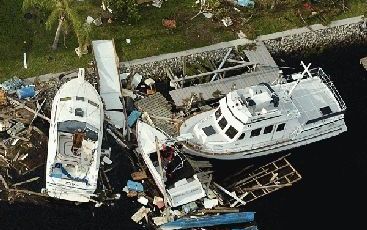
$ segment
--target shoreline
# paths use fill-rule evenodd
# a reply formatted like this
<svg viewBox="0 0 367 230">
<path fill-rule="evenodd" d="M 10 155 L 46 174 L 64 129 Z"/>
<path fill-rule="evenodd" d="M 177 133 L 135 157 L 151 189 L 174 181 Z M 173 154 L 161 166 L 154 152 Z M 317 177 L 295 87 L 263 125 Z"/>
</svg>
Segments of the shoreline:
<svg viewBox="0 0 367 230">
<path fill-rule="evenodd" d="M 258 42 L 263 42 L 272 56 L 293 55 L 309 55 L 321 52 L 325 49 L 332 48 L 339 46 L 344 47 L 355 44 L 360 44 L 367 43 L 367 19 L 362 15 L 360 16 L 333 21 L 327 26 L 317 24 L 270 34 L 258 36 L 255 40 L 243 39 L 238 39 L 226 42 L 223 42 L 212 45 L 173 53 L 169 53 L 126 61 L 120 62 L 120 72 L 139 73 L 145 77 L 160 76 L 158 77 L 167 76 L 167 69 L 177 72 L 181 72 L 184 67 L 184 62 L 191 64 L 201 60 L 210 60 L 216 62 L 220 62 L 225 56 L 229 49 L 233 48 L 237 49 L 249 48 Z M 77 69 L 58 73 L 50 73 L 38 76 L 39 79 L 46 80 L 57 77 L 61 74 L 70 75 L 77 73 Z M 34 79 L 37 77 L 27 78 L 28 79 Z"/>
</svg>

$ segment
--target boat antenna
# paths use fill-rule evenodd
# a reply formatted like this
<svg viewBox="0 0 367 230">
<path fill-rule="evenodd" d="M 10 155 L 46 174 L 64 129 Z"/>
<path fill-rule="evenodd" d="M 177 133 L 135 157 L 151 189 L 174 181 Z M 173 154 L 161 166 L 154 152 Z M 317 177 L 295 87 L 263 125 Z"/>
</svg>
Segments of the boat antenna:
<svg viewBox="0 0 367 230">
<path fill-rule="evenodd" d="M 292 77 L 295 81 L 297 78 L 297 81 L 295 85 L 290 89 L 288 95 L 291 95 L 293 91 L 299 83 L 303 78 L 306 73 L 307 73 L 307 75 L 311 78 L 312 78 L 312 74 L 310 73 L 309 69 L 311 65 L 311 63 L 310 63 L 306 66 L 303 61 L 301 61 L 301 65 L 302 65 L 304 69 L 302 73 L 300 74 L 296 74 L 292 75 Z"/>
<path fill-rule="evenodd" d="M 304 71 L 303 70 L 302 75 L 303 77 L 306 72 L 310 78 L 312 78 L 312 74 L 310 73 L 309 69 L 311 65 L 311 63 L 310 63 L 306 66 L 302 60 L 301 63 L 302 67 L 303 65 Z"/>
<path fill-rule="evenodd" d="M 85 73 L 85 69 L 83 68 L 79 68 L 78 77 L 79 80 L 83 82 L 84 80 Z"/>
</svg>

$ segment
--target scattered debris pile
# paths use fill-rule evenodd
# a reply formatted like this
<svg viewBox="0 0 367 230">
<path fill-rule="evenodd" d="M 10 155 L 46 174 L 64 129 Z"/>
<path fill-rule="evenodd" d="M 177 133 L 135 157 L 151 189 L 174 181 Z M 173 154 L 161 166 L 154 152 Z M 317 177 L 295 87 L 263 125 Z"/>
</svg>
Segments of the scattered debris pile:
<svg viewBox="0 0 367 230">
<path fill-rule="evenodd" d="M 39 128 L 35 125 L 35 121 L 38 116 L 46 117 L 40 113 L 42 104 L 37 103 L 39 100 L 33 90 L 26 97 L 22 97 L 26 94 L 21 89 L 28 89 L 29 84 L 15 77 L 0 85 L 1 89 L 0 94 L 0 106 L 1 110 L 0 119 L 0 177 L 1 181 L 0 186 L 0 199 L 5 199 L 10 202 L 17 201 L 24 201 L 40 202 L 38 196 L 34 197 L 34 195 L 42 195 L 42 194 L 29 190 L 40 177 L 36 176 L 38 172 L 36 171 L 46 162 L 47 145 L 48 139 L 46 134 Z M 42 121 L 37 121 L 37 123 L 42 124 Z"/>
<path fill-rule="evenodd" d="M 0 84 L 0 107 L 1 111 L 0 116 L 0 200 L 7 200 L 11 202 L 19 201 L 23 202 L 44 203 L 47 196 L 40 191 L 44 186 L 43 182 L 44 174 L 44 166 L 46 162 L 47 154 L 49 118 L 53 99 L 59 87 L 71 77 L 63 74 L 58 77 L 42 80 L 37 78 L 24 80 L 14 77 Z M 86 79 L 93 79 L 89 74 Z"/>
<path fill-rule="evenodd" d="M 135 99 L 136 110 L 138 114 L 129 125 L 132 131 L 133 139 L 138 143 L 134 151 L 135 155 L 137 170 L 133 173 L 124 190 L 128 197 L 136 199 L 142 205 L 131 218 L 135 222 L 161 229 L 172 229 L 215 226 L 220 225 L 235 225 L 241 227 L 255 226 L 253 212 L 246 212 L 246 204 L 262 196 L 281 188 L 291 185 L 302 178 L 299 174 L 284 157 L 259 168 L 255 167 L 246 171 L 242 170 L 224 181 L 215 179 L 215 169 L 209 161 L 198 160 L 182 153 L 180 141 L 171 135 L 174 125 L 179 119 L 173 119 L 169 112 L 170 106 L 165 109 L 166 101 L 159 92 L 153 95 Z"/>
</svg>

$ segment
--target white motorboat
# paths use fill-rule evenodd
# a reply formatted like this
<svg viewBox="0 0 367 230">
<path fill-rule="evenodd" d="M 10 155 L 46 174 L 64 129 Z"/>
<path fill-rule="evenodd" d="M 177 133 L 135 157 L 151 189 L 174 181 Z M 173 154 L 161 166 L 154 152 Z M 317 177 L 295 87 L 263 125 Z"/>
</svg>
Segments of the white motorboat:
<svg viewBox="0 0 367 230">
<path fill-rule="evenodd" d="M 98 171 L 99 171 L 102 139 L 103 133 L 103 120 L 104 118 L 102 101 L 96 89 L 84 79 L 84 69 L 79 69 L 79 73 L 78 78 L 72 79 L 62 85 L 56 94 L 52 104 L 51 119 L 49 132 L 48 153 L 46 171 L 46 191 L 49 196 L 60 199 L 81 202 L 88 202 L 92 198 L 97 187 Z"/>
</svg>

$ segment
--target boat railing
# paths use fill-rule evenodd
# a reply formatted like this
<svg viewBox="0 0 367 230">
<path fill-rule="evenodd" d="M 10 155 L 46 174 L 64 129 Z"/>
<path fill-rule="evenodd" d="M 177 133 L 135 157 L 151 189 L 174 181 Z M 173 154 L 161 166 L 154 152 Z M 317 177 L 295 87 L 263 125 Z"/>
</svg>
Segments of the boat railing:
<svg viewBox="0 0 367 230">
<path fill-rule="evenodd" d="M 316 69 L 311 69 L 310 71 L 313 77 L 314 75 L 318 76 L 326 85 L 331 91 L 333 94 L 339 105 L 341 109 L 341 110 L 345 110 L 346 108 L 345 102 L 343 100 L 340 94 L 331 80 L 329 75 L 328 75 L 324 72 L 322 68 L 314 68 Z"/>
</svg>

